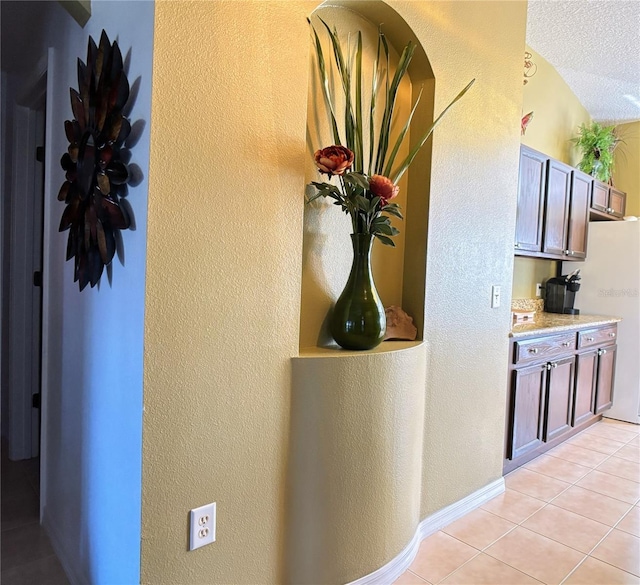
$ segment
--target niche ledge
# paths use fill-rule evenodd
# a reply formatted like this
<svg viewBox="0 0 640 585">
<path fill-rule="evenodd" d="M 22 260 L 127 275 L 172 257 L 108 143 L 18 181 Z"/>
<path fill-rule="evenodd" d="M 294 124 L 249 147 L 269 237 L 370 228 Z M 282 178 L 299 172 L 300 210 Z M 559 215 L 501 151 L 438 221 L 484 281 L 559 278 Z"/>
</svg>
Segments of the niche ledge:
<svg viewBox="0 0 640 585">
<path fill-rule="evenodd" d="M 337 346 L 331 347 L 320 347 L 316 346 L 300 348 L 299 354 L 298 358 L 316 358 L 320 357 L 324 358 L 328 357 L 341 358 L 339 357 L 362 356 L 380 354 L 409 350 L 423 345 L 425 341 L 419 340 L 414 341 L 387 341 L 383 342 L 374 349 L 365 351 L 353 351 L 343 349 Z"/>
</svg>

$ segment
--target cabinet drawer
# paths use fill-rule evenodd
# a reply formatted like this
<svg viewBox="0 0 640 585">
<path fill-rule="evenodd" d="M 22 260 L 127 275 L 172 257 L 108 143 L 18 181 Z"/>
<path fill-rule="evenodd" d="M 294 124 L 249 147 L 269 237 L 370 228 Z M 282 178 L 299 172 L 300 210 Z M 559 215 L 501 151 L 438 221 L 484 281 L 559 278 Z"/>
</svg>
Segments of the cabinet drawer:
<svg viewBox="0 0 640 585">
<path fill-rule="evenodd" d="M 538 361 L 543 362 L 564 355 L 569 354 L 576 349 L 576 334 L 574 332 L 564 334 L 548 336 L 520 341 L 514 342 L 513 364 L 522 364 L 533 363 Z"/>
<path fill-rule="evenodd" d="M 597 329 L 589 329 L 578 332 L 578 347 L 579 349 L 615 343 L 617 336 L 617 325 L 613 325 Z"/>
</svg>

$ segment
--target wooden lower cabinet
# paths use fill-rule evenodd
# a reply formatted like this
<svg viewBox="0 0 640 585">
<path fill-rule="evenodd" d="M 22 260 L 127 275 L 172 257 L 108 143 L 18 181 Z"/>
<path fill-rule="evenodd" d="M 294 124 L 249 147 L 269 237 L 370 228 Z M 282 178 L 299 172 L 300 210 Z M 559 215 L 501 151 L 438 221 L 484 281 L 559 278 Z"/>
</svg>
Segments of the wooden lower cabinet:
<svg viewBox="0 0 640 585">
<path fill-rule="evenodd" d="M 573 408 L 572 425 L 577 426 L 594 416 L 594 394 L 597 375 L 597 365 L 598 357 L 597 350 L 593 350 L 577 356 L 577 361 Z"/>
<path fill-rule="evenodd" d="M 571 426 L 574 385 L 575 356 L 571 356 L 548 364 L 547 373 L 547 384 L 544 419 L 544 430 L 543 437 L 545 442 L 550 441 L 570 430 Z"/>
<path fill-rule="evenodd" d="M 598 350 L 598 355 L 597 378 L 595 393 L 595 414 L 599 414 L 605 411 L 611 407 L 613 398 L 613 393 L 615 369 L 615 359 L 617 346 L 609 346 Z"/>
<path fill-rule="evenodd" d="M 539 447 L 542 443 L 542 426 L 546 379 L 546 368 L 537 365 L 516 370 L 512 374 L 513 378 L 511 404 L 511 439 L 508 448 L 510 459 L 515 459 Z"/>
<path fill-rule="evenodd" d="M 510 386 L 508 396 L 505 459 L 503 471 L 507 473 L 567 439 L 601 418 L 601 413 L 611 407 L 613 395 L 616 347 L 616 324 L 577 331 L 566 332 L 515 340 L 511 344 Z"/>
</svg>

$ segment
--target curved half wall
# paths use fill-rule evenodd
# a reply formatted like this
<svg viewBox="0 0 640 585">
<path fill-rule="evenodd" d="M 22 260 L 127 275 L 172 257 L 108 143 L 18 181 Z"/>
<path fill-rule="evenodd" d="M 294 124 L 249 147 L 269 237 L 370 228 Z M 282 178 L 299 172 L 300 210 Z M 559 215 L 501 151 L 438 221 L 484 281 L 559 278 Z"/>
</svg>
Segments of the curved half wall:
<svg viewBox="0 0 640 585">
<path fill-rule="evenodd" d="M 366 353 L 320 350 L 293 359 L 288 522 L 288 583 L 342 583 L 351 581 L 376 570 L 398 554 L 414 536 L 420 517 L 423 429 L 427 351 L 425 343 L 385 342 L 380 350 Z"/>
</svg>

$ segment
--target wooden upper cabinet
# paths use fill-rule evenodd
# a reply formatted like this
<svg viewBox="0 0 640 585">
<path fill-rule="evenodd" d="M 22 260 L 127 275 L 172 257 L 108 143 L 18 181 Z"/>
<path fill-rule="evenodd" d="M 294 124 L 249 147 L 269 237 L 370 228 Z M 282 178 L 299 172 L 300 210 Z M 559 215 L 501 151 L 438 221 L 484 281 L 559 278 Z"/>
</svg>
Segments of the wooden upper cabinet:
<svg viewBox="0 0 640 585">
<path fill-rule="evenodd" d="M 621 220 L 625 213 L 626 194 L 570 166 L 521 144 L 517 204 L 517 216 L 514 248 L 516 255 L 561 260 L 584 260 L 586 256 L 589 220 Z"/>
<path fill-rule="evenodd" d="M 591 200 L 591 208 L 599 211 L 606 212 L 608 208 L 609 196 L 609 187 L 605 184 L 598 181 L 594 181 L 593 186 Z"/>
<path fill-rule="evenodd" d="M 592 179 L 589 175 L 573 169 L 571 181 L 571 192 L 569 214 L 567 244 L 567 255 L 572 258 L 578 259 L 584 259 L 586 256 L 588 227 L 589 207 L 591 191 Z"/>
<path fill-rule="evenodd" d="M 517 213 L 515 243 L 516 250 L 538 252 L 542 251 L 542 233 L 545 189 L 546 183 L 546 170 L 548 157 L 522 145 L 520 155 L 520 166 L 517 205 Z"/>
<path fill-rule="evenodd" d="M 626 202 L 626 193 L 594 179 L 591 197 L 591 209 L 590 220 L 617 220 L 622 219 L 625 214 Z"/>
<path fill-rule="evenodd" d="M 543 246 L 543 252 L 563 256 L 567 247 L 568 219 L 572 168 L 558 161 L 550 159 L 548 163 L 546 197 L 546 207 L 544 215 Z"/>
<path fill-rule="evenodd" d="M 609 193 L 609 207 L 608 212 L 612 215 L 617 218 L 621 218 L 625 215 L 626 201 L 626 193 L 620 191 L 610 186 Z"/>
</svg>

